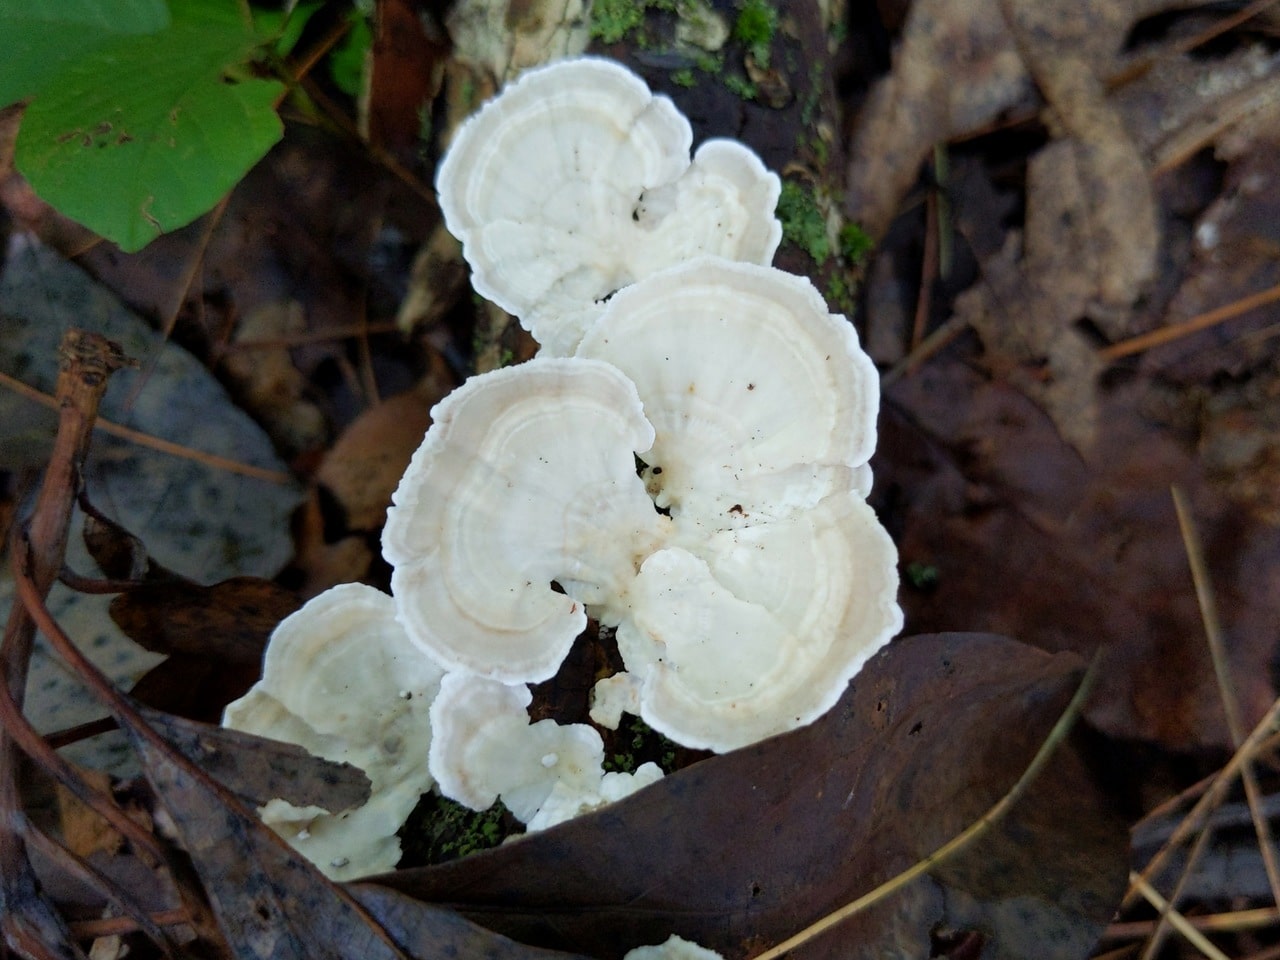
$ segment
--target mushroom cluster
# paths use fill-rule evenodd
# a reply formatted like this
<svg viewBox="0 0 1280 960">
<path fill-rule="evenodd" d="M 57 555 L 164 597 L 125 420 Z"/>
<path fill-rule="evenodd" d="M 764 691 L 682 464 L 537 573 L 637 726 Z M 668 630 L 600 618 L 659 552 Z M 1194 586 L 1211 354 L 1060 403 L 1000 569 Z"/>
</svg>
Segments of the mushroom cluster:
<svg viewBox="0 0 1280 960">
<path fill-rule="evenodd" d="M 276 631 L 262 684 L 227 712 L 227 722 L 363 766 L 374 784 L 370 808 L 389 789 L 399 816 L 401 792 L 430 787 L 476 810 L 501 800 L 530 829 L 544 828 L 623 797 L 663 775 L 652 763 L 628 774 L 605 773 L 603 740 L 595 725 L 529 721 L 530 685 L 554 677 L 590 617 L 614 631 L 625 670 L 596 683 L 590 720 L 612 730 L 627 711 L 681 745 L 724 752 L 809 723 L 832 707 L 854 673 L 900 629 L 895 548 L 866 502 L 879 398 L 877 373 L 845 317 L 831 313 L 812 283 L 769 266 L 780 237 L 777 179 L 746 146 L 710 140 L 690 159 L 691 129 L 675 107 L 618 64 L 585 57 L 529 71 L 459 129 L 436 185 L 447 227 L 462 240 L 476 290 L 517 315 L 542 346 L 535 360 L 471 378 L 432 410 L 433 423 L 394 494 L 383 536 L 383 553 L 392 566 L 392 599 L 354 586 L 325 593 Z M 360 618 L 314 625 L 317 645 L 379 644 L 416 684 L 394 715 L 371 713 L 369 743 L 281 696 L 271 665 L 310 609 L 331 616 L 340 591 L 358 591 Z M 408 709 L 418 727 L 412 751 L 418 781 L 368 746 L 401 742 Z M 358 841 L 360 866 L 387 866 L 390 811 Z M 336 814 L 270 810 L 278 829 L 311 816 L 292 840 L 301 851 Z M 389 669 L 358 684 L 409 689 Z M 307 697 L 331 695 L 338 673 L 329 668 Z M 356 853 L 326 853 L 331 870 L 357 861 Z"/>
<path fill-rule="evenodd" d="M 531 825 L 555 819 L 541 803 L 588 808 L 608 795 L 592 727 L 527 725 L 525 685 L 553 677 L 590 616 L 614 630 L 626 671 L 597 683 L 591 719 L 614 728 L 625 710 L 686 747 L 726 751 L 808 723 L 830 708 L 861 665 L 900 628 L 895 548 L 868 506 L 879 377 L 846 318 L 831 313 L 810 282 L 768 266 L 780 239 L 777 178 L 743 144 L 708 140 L 690 160 L 691 128 L 670 102 L 616 63 L 584 57 L 527 72 L 461 128 L 437 175 L 437 187 L 447 227 L 462 241 L 475 289 L 518 317 L 542 347 L 532 362 L 471 378 L 433 411 L 434 423 L 395 493 L 382 540 L 401 622 L 413 641 L 448 670 L 445 690 L 473 690 L 467 702 L 489 704 L 488 731 L 451 717 L 465 698 L 441 695 L 432 712 L 434 729 L 471 730 L 432 747 L 432 770 L 444 793 L 478 808 L 499 795 Z M 553 786 L 529 757 L 556 757 Z M 523 763 L 511 755 L 516 741 L 528 743 Z"/>
<path fill-rule="evenodd" d="M 867 461 L 874 446 L 878 377 L 845 319 L 831 313 L 808 281 L 772 268 L 701 257 L 640 280 L 613 295 L 570 358 L 544 357 L 471 379 L 436 408 L 434 423 L 395 493 L 382 540 L 401 622 L 414 642 L 449 670 L 512 686 L 539 682 L 554 676 L 590 614 L 615 632 L 626 671 L 597 684 L 592 720 L 614 728 L 625 710 L 682 745 L 723 752 L 808 723 L 832 707 L 854 673 L 900 627 L 895 549 L 864 499 L 871 483 Z M 451 781 L 442 755 L 432 752 L 433 772 L 442 785 Z M 446 721 L 439 700 L 432 716 L 437 732 Z"/>
</svg>

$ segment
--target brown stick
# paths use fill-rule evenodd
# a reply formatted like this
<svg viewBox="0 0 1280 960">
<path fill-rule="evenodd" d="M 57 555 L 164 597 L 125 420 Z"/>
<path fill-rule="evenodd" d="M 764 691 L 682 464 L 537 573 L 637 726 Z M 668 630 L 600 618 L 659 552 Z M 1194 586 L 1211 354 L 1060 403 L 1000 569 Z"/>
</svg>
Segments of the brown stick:
<svg viewBox="0 0 1280 960">
<path fill-rule="evenodd" d="M 65 335 L 60 346 L 60 372 L 58 380 L 59 427 L 49 465 L 27 528 L 24 544 L 15 536 L 12 559 L 21 557 L 42 599 L 48 592 L 63 565 L 72 509 L 98 408 L 111 374 L 129 362 L 119 347 L 99 335 L 72 330 Z M 0 926 L 6 942 L 33 956 L 82 957 L 57 913 L 40 898 L 21 834 L 21 799 L 17 776 L 18 750 L 8 730 L 0 730 Z M 21 600 L 15 598 L 0 647 L 0 672 L 11 701 L 20 709 L 23 702 L 36 625 Z"/>
</svg>

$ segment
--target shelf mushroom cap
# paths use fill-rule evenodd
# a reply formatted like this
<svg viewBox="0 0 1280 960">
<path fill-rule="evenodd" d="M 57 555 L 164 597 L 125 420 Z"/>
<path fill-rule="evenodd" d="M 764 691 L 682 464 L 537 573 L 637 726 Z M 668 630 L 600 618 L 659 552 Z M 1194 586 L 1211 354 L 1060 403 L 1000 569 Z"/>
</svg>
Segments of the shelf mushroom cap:
<svg viewBox="0 0 1280 960">
<path fill-rule="evenodd" d="M 550 719 L 531 723 L 526 711 L 532 696 L 525 685 L 507 685 L 462 671 L 446 675 L 432 710 L 434 736 L 430 748 L 430 766 L 443 794 L 477 811 L 489 808 L 499 797 L 516 818 L 538 830 L 622 797 L 661 777 L 657 767 L 624 779 L 603 772 L 604 748 L 600 735 L 587 724 L 561 725 Z"/>
<path fill-rule="evenodd" d="M 696 523 L 712 530 L 810 507 L 831 493 L 851 489 L 864 496 L 870 487 L 869 459 L 875 447 L 879 376 L 844 316 L 830 314 L 821 296 L 807 280 L 776 269 L 715 258 L 701 258 L 651 276 L 617 293 L 577 349 L 576 356 L 608 361 L 634 382 L 656 436 L 642 475 L 659 508 L 669 508 L 678 525 Z"/>
<path fill-rule="evenodd" d="M 708 538 L 658 550 L 646 560 L 628 594 L 628 611 L 617 630 L 618 647 L 628 672 L 638 680 L 640 715 L 649 725 L 684 746 L 725 752 L 810 723 L 834 706 L 854 673 L 902 628 L 902 614 L 897 602 L 896 548 L 865 501 L 853 494 L 835 494 L 792 516 L 719 531 Z"/>
<path fill-rule="evenodd" d="M 326 811 L 317 807 L 298 808 L 276 798 L 260 811 L 264 820 L 333 879 L 349 879 L 394 868 L 400 853 L 396 832 L 433 781 L 427 765 L 427 745 L 430 739 L 429 710 L 444 671 L 412 644 L 396 620 L 393 598 L 362 584 L 344 584 L 320 594 L 278 625 L 267 646 L 262 679 L 242 698 L 226 706 L 223 724 L 230 728 L 300 745 L 316 756 L 360 767 L 372 782 L 369 802 L 355 809 Z"/>
<path fill-rule="evenodd" d="M 392 588 L 400 620 L 413 640 L 451 670 L 466 670 L 507 683 L 536 682 L 552 677 L 586 623 L 585 603 L 608 620 L 613 599 L 623 592 L 644 559 L 664 539 L 669 521 L 656 511 L 635 471 L 635 455 L 651 446 L 653 435 L 631 382 L 604 362 L 549 358 L 471 378 L 433 409 L 433 424 L 396 490 L 383 535 L 384 556 L 393 564 Z"/>
<path fill-rule="evenodd" d="M 731 140 L 708 141 L 690 163 L 691 128 L 668 98 L 654 95 L 640 78 L 615 62 L 589 57 L 561 61 L 526 72 L 460 127 L 436 175 L 437 194 L 448 229 L 462 241 L 476 291 L 518 317 L 549 355 L 568 356 L 606 298 L 643 275 L 703 253 L 768 264 L 781 241 L 781 226 L 774 215 L 781 184 L 750 149 Z"/>
</svg>

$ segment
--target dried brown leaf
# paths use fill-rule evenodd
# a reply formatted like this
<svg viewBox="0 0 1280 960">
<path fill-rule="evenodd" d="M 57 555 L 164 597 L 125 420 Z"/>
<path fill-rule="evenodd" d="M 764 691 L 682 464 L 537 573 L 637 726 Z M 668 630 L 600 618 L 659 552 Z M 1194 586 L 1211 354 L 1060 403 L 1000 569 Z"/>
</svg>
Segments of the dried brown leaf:
<svg viewBox="0 0 1280 960">
<path fill-rule="evenodd" d="M 295 364 L 287 340 L 308 330 L 304 307 L 296 301 L 273 301 L 262 304 L 242 318 L 237 327 L 234 344 L 222 357 L 222 369 L 235 388 L 237 399 L 265 428 L 280 450 L 292 455 L 321 447 L 325 439 L 326 427 L 324 417 L 319 408 L 307 398 L 309 386 L 305 377 Z"/>
<path fill-rule="evenodd" d="M 87 510 L 82 529 L 82 536 L 86 547 L 93 560 L 108 578 L 122 581 L 141 580 L 152 567 L 152 562 L 142 541 L 115 521 L 90 507 Z"/>
<path fill-rule="evenodd" d="M 1280 610 L 1275 571 L 1280 570 L 1280 531 L 1257 527 L 1213 490 L 1169 407 L 1181 399 L 1142 382 L 1105 392 L 1096 446 L 1087 459 L 1063 442 L 1044 413 L 1009 386 L 987 382 L 962 360 L 937 359 L 890 389 L 875 462 L 880 514 L 895 535 L 908 577 L 902 596 L 908 629 L 925 630 L 961 623 L 1016 634 L 1046 649 L 1107 650 L 1102 681 L 1086 716 L 1107 734 L 1185 749 L 1227 744 L 1224 719 L 1169 491 L 1172 482 L 1186 489 L 1200 523 L 1227 636 L 1232 675 L 1248 723 L 1257 722 L 1275 698 L 1271 669 Z"/>
<path fill-rule="evenodd" d="M 129 731 L 147 774 L 203 884 L 227 941 L 236 957 L 277 960 L 363 957 L 369 960 L 403 960 L 404 955 L 381 928 L 344 893 L 298 855 L 234 799 L 183 767 L 147 736 Z"/>
<path fill-rule="evenodd" d="M 933 145 L 977 132 L 1018 104 L 1033 105 L 1036 85 L 1051 105 L 1064 111 L 1067 134 L 1096 129 L 1098 100 L 1081 90 L 1115 69 L 1130 28 L 1142 17 L 1171 5 L 1167 0 L 1089 0 L 1086 4 L 1067 0 L 1008 0 L 1001 4 L 961 0 L 921 0 L 911 7 L 891 73 L 874 88 L 859 120 L 850 152 L 845 213 L 875 237 L 883 236 Z"/>
<path fill-rule="evenodd" d="M 158 653 L 181 654 L 209 658 L 221 663 L 258 665 L 269 634 L 281 620 L 301 605 L 296 595 L 270 581 L 253 577 L 235 577 L 210 586 L 169 582 L 142 585 L 119 595 L 110 606 L 111 617 L 126 635 L 145 648 Z"/>
<path fill-rule="evenodd" d="M 226 705 L 246 694 L 261 675 L 260 665 L 253 663 L 228 663 L 214 658 L 174 653 L 141 676 L 130 689 L 131 696 L 139 702 L 157 710 L 194 721 L 217 724 L 220 720 Z"/>
<path fill-rule="evenodd" d="M 465 919 L 452 911 L 418 901 L 393 890 L 369 884 L 353 884 L 349 891 L 410 956 L 433 960 L 441 956 L 457 957 L 461 960 L 572 960 L 585 960 L 574 955 L 531 947 L 511 941 Z"/>
<path fill-rule="evenodd" d="M 333 762 L 311 755 L 302 747 L 212 725 L 194 722 L 146 708 L 138 708 L 144 719 L 184 756 L 211 776 L 251 807 L 265 805 L 271 798 L 281 798 L 298 807 L 314 805 L 336 812 L 362 805 L 369 798 L 370 782 L 364 772 L 349 764 Z"/>
<path fill-rule="evenodd" d="M 892 645 L 870 662 L 832 713 L 808 728 L 694 765 L 601 812 L 456 862 L 379 877 L 378 883 L 428 901 L 454 906 L 468 916 L 520 941 L 609 959 L 674 932 L 737 959 L 787 936 L 898 873 L 969 825 L 1016 780 L 1070 697 L 1080 676 L 1077 658 L 1051 656 L 996 636 L 951 634 L 908 638 Z M 795 952 L 805 958 L 879 956 L 894 943 L 913 955 L 928 955 L 931 930 L 981 928 L 992 940 L 991 956 L 1083 957 L 1120 897 L 1125 877 L 1125 836 L 1076 756 L 1062 753 L 998 830 L 899 899 Z"/>
<path fill-rule="evenodd" d="M 447 41 L 443 36 L 428 34 L 424 24 L 435 22 L 422 15 L 417 0 L 378 0 L 376 6 L 375 35 L 371 49 L 368 96 L 363 119 L 366 133 L 372 145 L 389 151 L 402 160 L 412 160 L 420 148 L 424 111 L 440 90 Z"/>
</svg>

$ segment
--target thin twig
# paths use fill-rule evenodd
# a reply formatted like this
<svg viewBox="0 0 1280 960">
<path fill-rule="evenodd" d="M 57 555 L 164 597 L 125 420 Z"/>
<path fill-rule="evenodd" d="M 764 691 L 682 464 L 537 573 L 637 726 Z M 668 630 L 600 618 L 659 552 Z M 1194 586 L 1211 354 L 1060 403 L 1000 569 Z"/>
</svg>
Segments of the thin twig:
<svg viewBox="0 0 1280 960">
<path fill-rule="evenodd" d="M 1181 914 L 1176 910 L 1152 887 L 1141 877 L 1131 872 L 1130 883 L 1136 889 L 1155 907 L 1184 938 L 1210 960 L 1230 960 L 1227 956 L 1214 945 Z"/>
<path fill-rule="evenodd" d="M 1101 656 L 1096 653 L 1071 700 L 1022 774 L 1009 791 L 975 822 L 942 846 L 906 870 L 861 897 L 829 914 L 785 941 L 757 956 L 754 960 L 774 960 L 817 937 L 903 888 L 924 874 L 936 868 L 988 832 L 1019 800 L 1046 765 L 1057 747 L 1066 737 L 1088 698 L 1099 675 Z"/>
<path fill-rule="evenodd" d="M 135 929 L 147 936 L 162 952 L 164 956 L 171 957 L 180 952 L 178 946 L 164 930 L 151 919 L 145 908 L 138 904 L 131 893 L 119 885 L 116 881 L 57 841 L 37 830 L 30 830 L 26 832 L 27 841 L 33 848 L 37 848 L 51 861 L 68 873 L 72 874 L 91 887 L 96 888 L 113 907 L 133 920 Z"/>
<path fill-rule="evenodd" d="M 399 326 L 393 321 L 383 321 L 364 324 L 353 324 L 310 331 L 259 338 L 239 340 L 221 346 L 217 352 L 220 357 L 228 354 L 259 349 L 274 349 L 294 347 L 362 337 L 369 335 L 395 333 L 399 332 Z"/>
<path fill-rule="evenodd" d="M 290 65 L 292 79 L 295 84 L 299 83 L 343 38 L 352 29 L 353 21 L 350 17 L 344 17 L 334 24 L 329 30 L 305 55 Z"/>
<path fill-rule="evenodd" d="M 926 219 L 924 245 L 920 275 L 920 284 L 912 328 L 908 353 L 913 353 L 918 350 L 925 336 L 925 331 L 932 309 L 933 291 L 938 272 L 939 202 L 939 191 L 935 189 L 929 192 L 926 202 Z"/>
<path fill-rule="evenodd" d="M 1198 799 L 1214 783 L 1217 773 L 1207 776 L 1162 801 L 1146 813 L 1135 828 L 1143 823 L 1172 815 L 1176 809 L 1187 803 Z"/>
<path fill-rule="evenodd" d="M 1206 824 L 1195 838 L 1181 872 L 1168 899 L 1170 905 L 1175 905 L 1181 901 L 1182 895 L 1200 860 L 1207 851 L 1214 832 L 1211 824 Z M 1170 930 L 1178 929 L 1175 918 L 1176 910 L 1171 906 L 1169 912 L 1161 912 L 1151 937 L 1144 945 L 1139 960 L 1153 960 L 1158 956 Z M 1130 891 L 1150 900 L 1147 891 L 1155 892 L 1150 883 L 1143 877 L 1138 877 L 1135 884 L 1131 870 Z"/>
<path fill-rule="evenodd" d="M 71 921 L 69 926 L 74 935 L 80 939 L 124 935 L 138 931 L 141 927 L 130 917 L 110 917 L 89 920 Z M 161 927 L 172 926 L 184 926 L 191 923 L 191 915 L 186 909 L 176 908 L 151 914 L 148 919 L 153 924 Z"/>
<path fill-rule="evenodd" d="M 99 417 L 92 427 L 97 430 L 154 450 L 236 474 L 277 484 L 288 484 L 294 481 L 288 473 L 266 469 L 197 450 L 123 426 Z M 58 400 L 0 371 L 0 385 L 26 398 L 55 410 L 60 409 Z"/>
<path fill-rule="evenodd" d="M 1212 932 L 1239 932 L 1257 930 L 1280 925 L 1280 909 L 1268 907 L 1236 911 L 1227 913 L 1203 915 L 1185 918 L 1195 929 Z M 1156 920 L 1112 923 L 1103 934 L 1103 940 L 1143 939 L 1149 937 L 1156 928 Z"/>
<path fill-rule="evenodd" d="M 1141 879 L 1148 881 L 1164 867 L 1172 853 L 1192 834 L 1204 825 L 1212 811 L 1221 804 L 1243 764 L 1256 755 L 1261 745 L 1271 737 L 1280 726 L 1280 699 L 1277 699 L 1228 762 L 1216 775 L 1211 786 L 1196 803 L 1139 875 Z M 1132 884 L 1121 905 L 1122 910 L 1131 907 L 1139 897 L 1137 889 Z"/>
<path fill-rule="evenodd" d="M 1180 530 L 1192 576 L 1206 636 L 1233 747 L 1239 748 L 1245 739 L 1245 728 L 1230 671 L 1230 667 L 1207 565 L 1193 519 L 1183 491 L 1175 484 L 1171 490 Z M 1248 806 L 1271 890 L 1273 903 L 1280 908 L 1280 864 L 1277 860 L 1269 823 L 1262 811 L 1263 792 L 1258 784 L 1251 758 L 1241 765 L 1241 776 Z"/>
<path fill-rule="evenodd" d="M 1177 56 L 1182 56 L 1211 41 L 1259 14 L 1275 4 L 1278 0 L 1255 0 L 1255 2 L 1218 21 L 1199 33 L 1179 40 L 1162 49 L 1156 54 L 1131 63 L 1115 74 L 1105 79 L 1108 90 L 1116 90 L 1149 72 L 1160 60 Z"/>
<path fill-rule="evenodd" d="M 968 320 L 959 316 L 953 316 L 925 337 L 916 349 L 884 373 L 881 378 L 881 388 L 887 388 L 905 375 L 909 375 L 934 355 L 939 352 L 966 330 L 969 326 Z"/>
<path fill-rule="evenodd" d="M 156 838 L 126 814 L 109 795 L 103 793 L 83 779 L 76 771 L 35 729 L 20 711 L 11 691 L 4 685 L 0 685 L 0 725 L 13 743 L 87 806 L 130 842 L 144 862 L 153 867 L 165 861 L 163 852 Z"/>
<path fill-rule="evenodd" d="M 72 329 L 60 341 L 57 393 L 59 424 L 47 470 L 23 536 L 25 550 L 11 549 L 15 564 L 20 555 L 25 568 L 21 579 L 41 605 L 64 561 L 73 505 L 99 406 L 111 374 L 131 362 L 115 344 L 98 335 Z M 11 947 L 30 956 L 81 955 L 60 917 L 38 893 L 23 834 L 23 800 L 17 777 L 19 741 L 32 732 L 21 713 L 36 630 L 36 618 L 22 600 L 16 600 L 11 606 L 0 651 L 0 705 L 7 713 L 0 728 L 0 937 Z M 14 522 L 12 532 L 16 541 L 23 525 Z M 37 748 L 48 746 L 36 735 Z"/>
<path fill-rule="evenodd" d="M 1280 283 L 1274 286 L 1182 322 L 1169 325 L 1129 339 L 1117 342 L 1099 350 L 1097 355 L 1103 360 L 1109 362 L 1159 346 L 1222 323 L 1257 308 L 1280 300 Z"/>
</svg>

